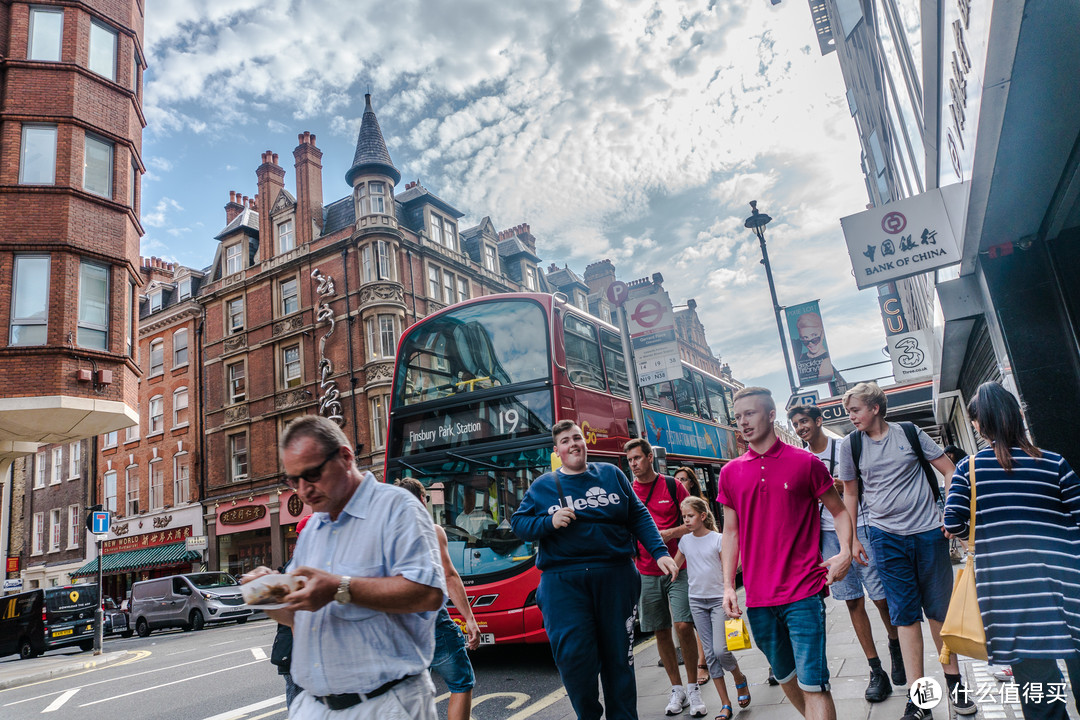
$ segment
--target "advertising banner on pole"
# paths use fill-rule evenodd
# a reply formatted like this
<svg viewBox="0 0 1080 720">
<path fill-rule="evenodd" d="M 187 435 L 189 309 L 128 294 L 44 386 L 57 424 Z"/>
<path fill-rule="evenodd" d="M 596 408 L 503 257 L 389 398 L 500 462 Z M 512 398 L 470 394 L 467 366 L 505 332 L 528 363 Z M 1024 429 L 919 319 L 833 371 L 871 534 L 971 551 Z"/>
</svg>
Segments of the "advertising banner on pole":
<svg viewBox="0 0 1080 720">
<path fill-rule="evenodd" d="M 825 336 L 818 300 L 785 308 L 787 327 L 795 361 L 800 386 L 812 385 L 829 382 L 833 379 L 834 372 Z"/>
<path fill-rule="evenodd" d="M 623 308 L 626 317 L 633 354 L 637 369 L 639 386 L 642 387 L 682 377 L 680 357 L 675 328 L 674 312 L 668 294 L 661 290 L 648 294 L 635 296 L 625 301 Z"/>
</svg>

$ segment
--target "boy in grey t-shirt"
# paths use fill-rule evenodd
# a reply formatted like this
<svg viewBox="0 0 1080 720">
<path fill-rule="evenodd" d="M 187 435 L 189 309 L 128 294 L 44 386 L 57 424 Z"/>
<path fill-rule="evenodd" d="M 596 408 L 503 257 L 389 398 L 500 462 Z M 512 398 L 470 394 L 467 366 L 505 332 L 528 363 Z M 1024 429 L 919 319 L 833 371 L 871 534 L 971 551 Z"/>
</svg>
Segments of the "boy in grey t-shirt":
<svg viewBox="0 0 1080 720">
<path fill-rule="evenodd" d="M 944 535 L 941 517 L 930 482 L 937 484 L 936 478 L 927 479 L 916 449 L 912 447 L 902 427 L 886 422 L 887 398 L 875 383 L 860 383 L 845 394 L 843 403 L 856 430 L 844 439 L 840 452 L 840 478 L 845 484 L 845 503 L 858 524 L 865 520 L 858 515 L 861 503 L 869 517 L 869 535 L 876 568 L 885 590 L 890 616 L 899 633 L 907 677 L 912 681 L 924 676 L 921 622 L 924 611 L 939 653 L 941 646 L 940 629 L 948 607 L 953 579 L 948 543 Z M 963 716 L 978 711 L 961 680 L 955 654 L 943 668 L 954 709 Z M 926 434 L 918 430 L 918 440 L 925 458 L 949 481 L 956 466 Z M 852 439 L 857 433 L 861 439 L 859 469 L 862 479 L 862 503 L 852 453 Z M 923 720 L 932 714 L 909 701 L 902 720 Z M 852 549 L 853 558 L 866 560 L 866 551 L 856 537 Z"/>
</svg>

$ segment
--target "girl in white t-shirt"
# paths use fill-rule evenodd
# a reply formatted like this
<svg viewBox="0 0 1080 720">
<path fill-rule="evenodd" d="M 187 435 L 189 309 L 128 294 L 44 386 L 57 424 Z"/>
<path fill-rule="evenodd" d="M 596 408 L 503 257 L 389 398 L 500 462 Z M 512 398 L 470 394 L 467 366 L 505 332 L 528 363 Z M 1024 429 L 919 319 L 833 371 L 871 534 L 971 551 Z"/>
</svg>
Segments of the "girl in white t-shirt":
<svg viewBox="0 0 1080 720">
<path fill-rule="evenodd" d="M 685 559 L 689 585 L 689 602 L 696 629 L 701 639 L 710 673 L 723 705 L 718 720 L 727 720 L 732 717 L 733 711 L 724 675 L 725 670 L 732 673 L 739 693 L 738 702 L 741 708 L 747 707 L 751 700 L 746 676 L 742 673 L 733 654 L 727 650 L 724 623 L 728 619 L 723 609 L 723 576 L 721 558 L 721 535 L 706 501 L 699 497 L 691 496 L 684 499 L 680 507 L 684 523 L 692 531 L 680 539 L 675 561 L 680 567 Z"/>
</svg>

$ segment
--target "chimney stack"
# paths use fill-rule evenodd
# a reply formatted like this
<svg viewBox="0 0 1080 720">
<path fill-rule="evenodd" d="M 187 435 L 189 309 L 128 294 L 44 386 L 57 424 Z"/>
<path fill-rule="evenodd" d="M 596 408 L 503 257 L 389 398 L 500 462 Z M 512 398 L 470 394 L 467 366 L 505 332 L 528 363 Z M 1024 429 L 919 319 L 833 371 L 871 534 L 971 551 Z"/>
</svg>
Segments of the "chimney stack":
<svg viewBox="0 0 1080 720">
<path fill-rule="evenodd" d="M 256 170 L 258 189 L 257 197 L 252 200 L 253 205 L 263 209 L 259 214 L 259 239 L 258 250 L 255 262 L 257 264 L 267 261 L 273 256 L 274 241 L 273 228 L 269 215 L 269 211 L 278 195 L 284 187 L 285 170 L 278 165 L 278 155 L 269 150 L 262 153 L 262 163 Z"/>
<path fill-rule="evenodd" d="M 230 198 L 229 202 L 225 205 L 226 219 L 226 226 L 230 223 L 240 214 L 244 207 L 241 201 L 242 199 L 239 193 L 235 191 L 230 191 L 229 194 Z"/>
<path fill-rule="evenodd" d="M 321 163 L 322 153 L 315 145 L 316 135 L 306 131 L 298 136 L 299 143 L 294 152 L 296 179 L 296 220 L 295 237 L 297 246 L 310 242 L 314 239 L 315 227 L 320 235 L 323 227 L 322 167 Z"/>
</svg>

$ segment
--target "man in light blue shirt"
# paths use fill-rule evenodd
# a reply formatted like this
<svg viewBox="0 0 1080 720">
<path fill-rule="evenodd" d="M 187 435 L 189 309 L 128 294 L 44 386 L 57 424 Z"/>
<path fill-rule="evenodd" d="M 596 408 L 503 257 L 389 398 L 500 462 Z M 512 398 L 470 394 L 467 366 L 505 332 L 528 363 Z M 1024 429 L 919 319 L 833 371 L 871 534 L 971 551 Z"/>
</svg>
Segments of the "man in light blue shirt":
<svg viewBox="0 0 1080 720">
<path fill-rule="evenodd" d="M 294 643 L 291 670 L 294 682 L 302 689 L 291 707 L 290 717 L 347 720 L 394 718 L 435 719 L 434 688 L 427 671 L 434 653 L 434 621 L 445 596 L 445 582 L 432 521 L 406 490 L 378 482 L 371 473 L 358 471 L 349 441 L 337 425 L 321 416 L 306 416 L 293 421 L 282 434 L 280 448 L 286 483 L 315 511 L 296 545 L 291 574 L 305 578 L 305 586 L 285 596 L 285 608 L 266 611 L 273 620 L 293 627 Z M 274 571 L 262 566 L 243 578 L 247 581 Z"/>
</svg>

